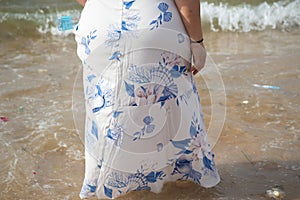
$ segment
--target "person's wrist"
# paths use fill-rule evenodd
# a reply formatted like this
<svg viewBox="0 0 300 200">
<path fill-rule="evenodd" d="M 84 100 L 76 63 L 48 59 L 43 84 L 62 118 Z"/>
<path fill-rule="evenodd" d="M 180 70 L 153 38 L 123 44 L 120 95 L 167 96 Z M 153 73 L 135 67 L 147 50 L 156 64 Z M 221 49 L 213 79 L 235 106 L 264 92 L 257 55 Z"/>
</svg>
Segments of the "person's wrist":
<svg viewBox="0 0 300 200">
<path fill-rule="evenodd" d="M 193 45 L 197 46 L 198 45 L 202 46 L 205 50 L 204 40 L 202 39 L 198 41 L 196 41 L 190 40 L 190 44 Z"/>
<path fill-rule="evenodd" d="M 196 40 L 190 39 L 191 43 L 199 43 L 199 44 L 203 43 L 204 39 L 203 38 L 199 40 Z"/>
</svg>

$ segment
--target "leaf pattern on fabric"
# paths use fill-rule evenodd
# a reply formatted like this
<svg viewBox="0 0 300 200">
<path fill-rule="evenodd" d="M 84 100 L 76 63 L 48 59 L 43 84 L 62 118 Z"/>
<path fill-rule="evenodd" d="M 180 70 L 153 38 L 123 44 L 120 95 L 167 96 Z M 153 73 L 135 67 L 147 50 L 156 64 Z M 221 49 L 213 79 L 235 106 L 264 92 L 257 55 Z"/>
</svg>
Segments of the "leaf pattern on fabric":
<svg viewBox="0 0 300 200">
<path fill-rule="evenodd" d="M 105 42 L 106 46 L 114 47 L 118 47 L 119 45 L 119 41 L 121 37 L 122 34 L 126 34 L 126 37 L 130 36 L 132 37 L 136 37 L 137 35 L 136 33 L 138 29 L 138 23 L 139 23 L 141 19 L 140 14 L 138 11 L 129 9 L 134 5 L 135 0 L 131 0 L 133 1 L 127 1 L 123 2 L 124 7 L 125 9 L 122 14 L 123 14 L 121 23 L 121 27 L 119 24 L 110 24 L 108 28 L 106 41 Z M 120 61 L 120 58 L 122 54 L 119 50 L 118 52 L 114 52 L 109 59 L 110 60 L 115 60 Z"/>
<path fill-rule="evenodd" d="M 172 18 L 172 13 L 167 11 L 169 7 L 167 3 L 161 2 L 158 6 L 158 8 L 161 12 L 157 18 L 157 19 L 152 20 L 152 21 L 148 24 L 152 26 L 150 30 L 152 30 L 159 27 L 159 25 L 162 25 L 164 21 L 165 22 L 170 22 Z"/>
<path fill-rule="evenodd" d="M 178 78 L 187 71 L 186 68 L 186 66 L 182 66 L 174 65 L 174 66 L 170 71 L 171 74 L 173 78 Z"/>
<path fill-rule="evenodd" d="M 172 142 L 173 146 L 182 150 L 186 150 L 189 145 L 191 141 L 191 139 L 186 139 L 178 141 L 170 140 Z"/>
<path fill-rule="evenodd" d="M 114 145 L 119 147 L 120 146 L 122 145 L 123 135 L 124 130 L 121 124 L 120 126 L 115 118 L 112 122 L 111 126 L 108 129 L 107 134 L 107 138 L 111 140 L 112 142 L 113 140 Z"/>
<path fill-rule="evenodd" d="M 172 57 L 171 54 L 166 53 L 162 55 L 162 61 L 159 62 L 157 66 L 145 67 L 139 67 L 136 65 L 132 65 L 129 69 L 128 80 L 134 84 L 130 84 L 125 81 L 126 90 L 129 96 L 134 97 L 131 101 L 129 105 L 140 106 L 149 104 L 160 103 L 162 108 L 167 100 L 168 100 L 177 98 L 178 88 L 174 81 L 174 78 L 178 78 L 187 71 L 185 66 L 178 66 L 175 64 L 182 64 L 180 57 Z M 177 105 L 179 105 L 179 101 L 177 101 Z"/>
<path fill-rule="evenodd" d="M 96 34 L 97 30 L 93 30 L 95 31 L 91 31 L 86 37 L 82 37 L 81 41 L 81 45 L 82 43 L 85 47 L 85 52 L 88 56 L 91 52 L 91 51 L 89 47 L 90 44 L 92 40 L 94 40 L 97 36 Z"/>
<path fill-rule="evenodd" d="M 88 81 L 91 82 L 92 82 L 93 79 L 97 77 L 93 74 L 92 74 L 88 76 L 87 77 Z"/>
<path fill-rule="evenodd" d="M 104 185 L 104 187 L 103 185 L 104 193 L 107 197 L 112 198 L 112 189 L 108 188 Z"/>
<path fill-rule="evenodd" d="M 174 2 L 163 0 L 157 3 L 147 1 L 125 0 L 118 3 L 106 2 L 109 6 L 103 12 L 95 13 L 95 6 L 99 6 L 99 10 L 103 9 L 101 4 L 86 7 L 83 22 L 90 22 L 86 24 L 81 23 L 76 40 L 80 46 L 80 52 L 84 65 L 84 88 L 87 114 L 85 132 L 86 171 L 84 181 L 80 195 L 81 198 L 96 197 L 113 199 L 132 191 L 161 189 L 161 185 L 166 182 L 180 179 L 193 181 L 202 185 L 217 183 L 219 178 L 214 161 L 214 156 L 210 151 L 206 138 L 200 100 L 193 77 L 187 70 L 190 66 L 187 49 L 189 48 L 189 41 L 177 12 Z M 126 165 L 126 169 L 117 169 L 123 167 L 121 162 L 117 167 L 108 165 L 113 158 L 119 156 L 120 151 L 134 147 L 138 150 L 150 150 L 152 154 L 164 157 L 132 157 Z M 145 44 L 152 41 L 163 46 L 158 49 L 131 49 L 131 42 L 143 42 L 145 32 L 151 36 L 145 40 Z M 88 62 L 89 56 L 96 51 L 100 44 L 103 48 L 98 55 L 99 63 L 92 65 Z M 173 39 L 172 45 L 164 45 L 163 41 L 167 36 Z M 163 132 L 170 127 L 175 127 L 174 132 L 170 133 Z M 170 30 L 169 35 L 165 35 L 165 29 Z M 99 68 L 106 68 L 100 72 Z M 180 53 L 186 56 L 181 58 Z M 87 1 L 88 5 L 93 1 Z M 109 15 L 110 11 L 115 15 Z M 94 16 L 100 16 L 97 20 Z M 154 37 L 159 41 L 153 41 Z M 187 120 L 183 124 L 181 120 Z M 175 128 L 179 125 L 180 129 Z M 173 52 L 181 52 L 177 54 Z"/>
<path fill-rule="evenodd" d="M 92 84 L 88 93 L 87 91 L 87 102 L 91 105 L 93 114 L 94 113 L 99 114 L 100 111 L 105 108 L 113 106 L 114 92 L 114 90 L 107 80 L 101 79 L 94 85 Z"/>
<path fill-rule="evenodd" d="M 123 3 L 125 7 L 125 9 L 130 9 L 130 8 L 133 4 L 135 1 L 136 0 L 131 0 L 133 1 L 123 2 Z"/>
<path fill-rule="evenodd" d="M 91 173 L 92 177 L 92 178 L 88 179 L 90 178 L 85 178 L 83 186 L 80 193 L 81 196 L 92 197 L 95 193 L 97 189 L 98 185 L 97 184 L 97 179 L 100 173 L 100 168 L 97 167 L 96 170 L 95 170 Z"/>
<path fill-rule="evenodd" d="M 128 84 L 125 80 L 125 85 L 127 94 L 132 97 L 135 97 L 134 89 L 134 85 L 132 84 Z"/>
<path fill-rule="evenodd" d="M 213 170 L 212 165 L 212 163 L 213 165 L 212 160 L 208 159 L 205 155 L 203 158 L 203 162 L 205 167 L 211 170 Z"/>
<path fill-rule="evenodd" d="M 89 186 L 90 192 L 95 192 L 96 190 L 96 186 L 88 185 L 87 184 L 88 188 Z"/>
<path fill-rule="evenodd" d="M 113 117 L 115 118 L 119 117 L 120 114 L 124 112 L 121 111 L 113 111 Z"/>
<path fill-rule="evenodd" d="M 199 121 L 197 117 L 195 111 L 191 122 L 190 130 L 190 134 L 191 138 L 194 138 L 202 131 L 204 130 L 202 129 Z"/>
<path fill-rule="evenodd" d="M 150 190 L 149 183 L 154 183 L 160 180 L 163 180 L 166 175 L 163 171 L 153 171 L 147 172 L 143 169 L 142 165 L 140 170 L 139 168 L 136 173 L 132 173 L 128 174 L 119 172 L 116 171 L 109 174 L 106 182 L 104 186 L 108 192 L 107 196 L 110 195 L 110 191 L 114 189 L 118 189 L 118 190 L 121 194 L 123 190 L 124 191 L 126 192 L 131 191 Z"/>
<path fill-rule="evenodd" d="M 173 171 L 171 175 L 180 174 L 182 174 L 182 180 L 186 180 L 191 179 L 198 183 L 200 183 L 200 179 L 201 179 L 202 175 L 201 173 L 193 169 L 192 164 L 192 162 L 193 160 L 186 159 L 184 156 L 179 157 L 181 158 L 176 159 L 175 164 L 174 170 Z"/>
<path fill-rule="evenodd" d="M 94 122 L 96 121 L 92 121 L 92 130 L 91 131 L 92 135 L 94 135 L 97 139 L 98 141 L 98 128 L 96 123 Z"/>
<path fill-rule="evenodd" d="M 116 53 L 115 51 L 109 59 L 110 60 L 115 60 L 120 61 L 120 58 L 122 55 L 120 51 L 116 51 Z"/>
</svg>

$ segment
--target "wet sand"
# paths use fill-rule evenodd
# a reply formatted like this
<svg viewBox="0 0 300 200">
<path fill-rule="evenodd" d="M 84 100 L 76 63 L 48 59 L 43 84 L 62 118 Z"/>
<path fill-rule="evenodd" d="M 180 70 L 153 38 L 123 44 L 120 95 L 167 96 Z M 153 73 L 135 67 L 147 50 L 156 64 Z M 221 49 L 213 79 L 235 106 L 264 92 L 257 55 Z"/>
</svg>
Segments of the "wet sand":
<svg viewBox="0 0 300 200">
<path fill-rule="evenodd" d="M 282 186 L 287 199 L 300 199 L 300 114 L 299 98 L 300 92 L 300 28 L 289 32 L 271 31 L 244 33 L 206 33 L 205 38 L 208 51 L 215 62 L 224 82 L 226 93 L 226 114 L 225 123 L 219 139 L 213 149 L 216 156 L 216 162 L 222 179 L 219 185 L 213 188 L 205 189 L 190 183 L 185 183 L 183 187 L 172 183 L 166 184 L 161 194 L 145 192 L 132 193 L 118 199 L 220 199 L 268 199 L 265 194 L 267 190 L 276 185 Z M 84 148 L 73 122 L 72 102 L 73 86 L 80 64 L 75 54 L 75 45 L 72 36 L 65 38 L 43 36 L 39 38 L 10 38 L 0 43 L 0 115 L 8 118 L 8 122 L 0 121 L 0 158 L 1 162 L 0 179 L 0 199 L 79 199 L 78 195 L 81 188 L 84 172 Z M 202 76 L 196 78 L 207 126 L 211 119 L 211 89 L 207 87 Z M 257 88 L 253 84 L 281 86 L 280 90 Z"/>
</svg>

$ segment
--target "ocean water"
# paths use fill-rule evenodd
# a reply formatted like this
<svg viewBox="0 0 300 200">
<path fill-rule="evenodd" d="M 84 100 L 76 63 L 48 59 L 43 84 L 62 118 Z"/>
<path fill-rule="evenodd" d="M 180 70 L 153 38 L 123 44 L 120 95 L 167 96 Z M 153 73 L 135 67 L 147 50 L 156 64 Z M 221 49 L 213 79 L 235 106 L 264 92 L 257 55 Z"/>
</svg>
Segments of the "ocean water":
<svg viewBox="0 0 300 200">
<path fill-rule="evenodd" d="M 214 31 L 229 31 L 248 32 L 253 30 L 280 29 L 288 30 L 300 26 L 300 0 L 285 0 L 273 1 L 269 0 L 265 1 L 257 0 L 238 1 L 230 0 L 223 0 L 219 1 L 213 0 L 208 1 L 202 1 L 202 16 L 205 27 Z M 81 7 L 73 0 L 65 0 L 61 1 L 57 0 L 48 1 L 44 0 L 1 0 L 0 11 L 0 37 L 16 36 L 17 35 L 35 36 L 39 34 L 65 35 L 71 33 L 71 31 L 57 31 L 58 20 L 61 16 L 68 15 L 73 17 L 75 22 L 79 18 Z"/>
<path fill-rule="evenodd" d="M 183 188 L 168 183 L 160 195 L 143 192 L 120 198 L 129 200 L 178 199 L 206 200 L 243 199 L 266 199 L 265 192 L 276 185 L 282 186 L 287 199 L 300 199 L 299 184 L 300 164 L 300 80 L 300 0 L 261 1 L 257 0 L 238 1 L 232 0 L 201 1 L 204 28 L 205 44 L 208 52 L 219 72 L 226 92 L 226 102 L 222 102 L 217 98 L 212 98 L 212 92 L 219 94 L 219 88 L 206 83 L 217 81 L 214 77 L 203 78 L 211 71 L 208 65 L 201 75 L 195 79 L 201 97 L 205 121 L 208 128 L 212 117 L 212 105 L 218 107 L 226 107 L 225 124 L 213 149 L 222 180 L 216 188 L 205 189 L 189 183 Z M 82 128 L 83 122 L 81 117 L 83 112 L 82 104 L 81 64 L 76 55 L 76 45 L 71 31 L 58 31 L 57 20 L 64 15 L 71 15 L 76 21 L 82 8 L 73 0 L 0 0 L 0 181 L 0 199 L 69 199 L 73 200 L 78 199 L 84 175 L 84 150 L 82 138 L 79 132 Z M 254 84 L 274 86 L 281 89 L 256 88 Z"/>
</svg>

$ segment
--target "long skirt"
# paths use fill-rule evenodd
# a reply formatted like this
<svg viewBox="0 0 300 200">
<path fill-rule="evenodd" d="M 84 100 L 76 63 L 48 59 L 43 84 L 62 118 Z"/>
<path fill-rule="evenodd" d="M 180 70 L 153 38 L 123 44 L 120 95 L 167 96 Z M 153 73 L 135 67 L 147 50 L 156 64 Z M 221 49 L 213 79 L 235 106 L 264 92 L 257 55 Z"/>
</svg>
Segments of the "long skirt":
<svg viewBox="0 0 300 200">
<path fill-rule="evenodd" d="M 83 10 L 78 24 L 74 29 L 75 37 L 78 44 L 77 52 L 83 64 L 85 103 L 86 110 L 85 129 L 85 177 L 80 195 L 81 199 L 94 196 L 112 199 L 132 191 L 147 190 L 157 193 L 161 191 L 165 182 L 180 180 L 190 180 L 204 187 L 211 187 L 216 185 L 220 180 L 208 142 L 201 108 L 200 99 L 192 75 L 188 70 L 191 64 L 190 41 L 173 0 L 108 0 L 88 0 Z"/>
</svg>

